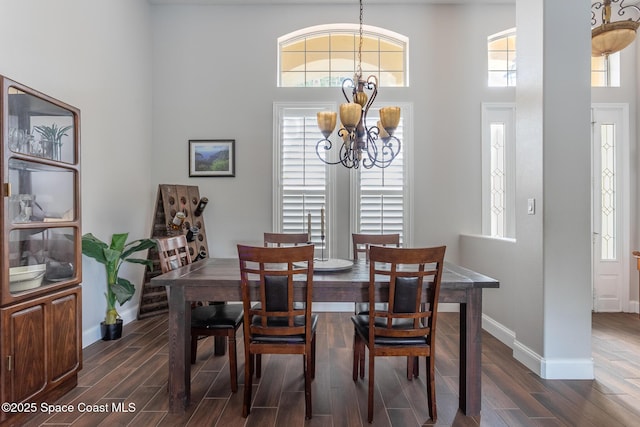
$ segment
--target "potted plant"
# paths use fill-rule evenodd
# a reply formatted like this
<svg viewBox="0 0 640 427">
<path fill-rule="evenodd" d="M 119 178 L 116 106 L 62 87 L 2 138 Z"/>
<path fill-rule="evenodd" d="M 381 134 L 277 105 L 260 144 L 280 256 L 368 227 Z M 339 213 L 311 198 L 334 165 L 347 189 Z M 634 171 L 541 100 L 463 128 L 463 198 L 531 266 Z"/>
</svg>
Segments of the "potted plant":
<svg viewBox="0 0 640 427">
<path fill-rule="evenodd" d="M 42 148 L 44 157 L 50 158 L 54 160 L 61 160 L 61 153 L 62 137 L 67 135 L 67 131 L 73 127 L 71 126 L 67 126 L 59 128 L 54 122 L 51 126 L 41 125 L 43 126 L 34 126 L 34 130 L 40 134 L 42 138 Z"/>
<path fill-rule="evenodd" d="M 105 266 L 107 277 L 107 285 L 105 295 L 107 304 L 105 320 L 101 324 L 103 340 L 107 340 L 120 338 L 122 330 L 122 320 L 115 307 L 117 302 L 121 306 L 132 298 L 135 292 L 135 286 L 128 280 L 119 276 L 119 270 L 124 262 L 140 264 L 152 267 L 152 260 L 146 259 L 130 258 L 133 254 L 156 246 L 156 241 L 149 239 L 140 239 L 127 243 L 128 233 L 113 234 L 109 245 L 90 233 L 82 235 L 82 253 L 87 256 L 96 260 Z"/>
</svg>

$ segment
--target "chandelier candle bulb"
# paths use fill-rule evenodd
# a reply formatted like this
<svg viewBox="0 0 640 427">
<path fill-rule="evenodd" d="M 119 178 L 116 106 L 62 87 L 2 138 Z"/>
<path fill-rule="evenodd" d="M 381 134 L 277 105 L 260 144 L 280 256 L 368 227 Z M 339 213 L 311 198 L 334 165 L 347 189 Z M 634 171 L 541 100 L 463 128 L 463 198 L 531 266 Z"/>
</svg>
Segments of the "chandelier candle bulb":
<svg viewBox="0 0 640 427">
<path fill-rule="evenodd" d="M 311 242 L 311 214 L 312 213 L 308 212 L 307 219 L 307 225 L 308 241 Z"/>
<path fill-rule="evenodd" d="M 389 138 L 389 134 L 386 131 L 382 125 L 380 121 L 377 121 L 377 126 L 379 130 L 379 135 L 381 139 Z"/>
</svg>

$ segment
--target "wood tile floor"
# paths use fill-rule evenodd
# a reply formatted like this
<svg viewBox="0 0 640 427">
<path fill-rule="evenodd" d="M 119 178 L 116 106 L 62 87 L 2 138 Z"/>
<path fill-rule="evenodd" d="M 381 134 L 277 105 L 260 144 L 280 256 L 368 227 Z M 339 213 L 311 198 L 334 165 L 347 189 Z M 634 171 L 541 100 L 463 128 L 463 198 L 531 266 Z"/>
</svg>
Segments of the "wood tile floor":
<svg viewBox="0 0 640 427">
<path fill-rule="evenodd" d="M 255 386 L 252 414 L 246 419 L 241 418 L 242 384 L 238 393 L 230 394 L 227 358 L 213 355 L 211 338 L 200 340 L 198 359 L 192 370 L 192 402 L 185 415 L 168 415 L 166 317 L 157 317 L 134 322 L 125 326 L 125 337 L 116 341 L 95 343 L 84 350 L 84 366 L 79 376 L 78 387 L 54 403 L 80 405 L 121 403 L 136 410 L 128 412 L 81 413 L 48 415 L 38 414 L 26 422 L 27 426 L 220 426 L 366 426 L 366 380 L 355 383 L 351 380 L 352 331 L 348 313 L 322 313 L 318 335 L 317 358 L 317 374 L 313 384 L 313 419 L 305 422 L 301 356 L 264 356 L 263 361 L 263 377 Z M 456 313 L 442 313 L 440 317 L 436 365 L 437 381 L 438 426 L 554 426 L 607 427 L 640 425 L 640 321 L 635 314 L 593 314 L 593 356 L 596 366 L 596 380 L 542 380 L 511 357 L 512 351 L 487 333 L 483 333 L 483 357 L 482 412 L 480 417 L 466 417 L 458 409 L 458 322 Z M 409 383 L 404 376 L 404 361 L 400 358 L 382 358 L 377 363 L 376 378 L 378 387 L 373 426 L 419 426 L 426 421 L 424 376 Z M 243 382 L 244 362 L 241 343 L 239 349 L 239 382 Z"/>
</svg>

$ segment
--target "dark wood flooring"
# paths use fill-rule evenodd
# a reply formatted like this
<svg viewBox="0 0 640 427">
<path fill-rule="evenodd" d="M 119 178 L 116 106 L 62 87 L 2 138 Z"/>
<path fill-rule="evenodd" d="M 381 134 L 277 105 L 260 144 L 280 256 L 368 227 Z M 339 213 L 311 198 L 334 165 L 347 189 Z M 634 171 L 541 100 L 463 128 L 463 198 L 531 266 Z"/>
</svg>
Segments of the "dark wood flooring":
<svg viewBox="0 0 640 427">
<path fill-rule="evenodd" d="M 184 415 L 167 414 L 167 317 L 157 317 L 134 322 L 125 326 L 125 335 L 121 340 L 95 343 L 84 350 L 84 367 L 80 374 L 78 386 L 58 401 L 47 403 L 97 405 L 121 403 L 134 410 L 127 412 L 81 413 L 47 415 L 38 414 L 26 422 L 30 426 L 211 426 L 366 426 L 366 380 L 355 383 L 351 380 L 352 346 L 352 329 L 348 313 L 322 313 L 318 335 L 317 358 L 317 374 L 313 384 L 313 419 L 304 421 L 304 398 L 301 356 L 264 356 L 263 361 L 263 377 L 255 384 L 253 409 L 247 420 L 241 417 L 243 371 L 244 367 L 242 345 L 239 345 L 239 393 L 230 393 L 227 357 L 213 355 L 211 337 L 200 341 L 197 361 L 192 370 L 192 403 Z M 554 426 L 607 427 L 640 425 L 640 321 L 635 314 L 593 314 L 593 356 L 596 366 L 596 380 L 542 380 L 511 357 L 512 351 L 487 333 L 483 333 L 483 357 L 482 412 L 480 417 L 466 417 L 458 409 L 458 322 L 456 313 L 442 313 L 439 317 L 436 358 L 438 426 Z M 376 376 L 377 388 L 374 419 L 374 426 L 420 426 L 427 420 L 424 375 L 413 381 L 406 381 L 403 358 L 381 358 L 377 363 Z"/>
</svg>

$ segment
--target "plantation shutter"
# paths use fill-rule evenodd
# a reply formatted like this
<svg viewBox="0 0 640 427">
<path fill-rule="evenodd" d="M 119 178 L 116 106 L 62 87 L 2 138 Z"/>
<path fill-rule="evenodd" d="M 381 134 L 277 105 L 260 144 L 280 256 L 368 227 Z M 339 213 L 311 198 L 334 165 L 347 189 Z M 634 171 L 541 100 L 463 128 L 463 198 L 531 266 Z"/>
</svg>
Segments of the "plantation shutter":
<svg viewBox="0 0 640 427">
<path fill-rule="evenodd" d="M 399 233 L 402 243 L 404 236 L 404 204 L 405 200 L 404 191 L 405 184 L 404 179 L 404 146 L 389 167 L 383 169 L 375 167 L 368 169 L 361 168 L 359 188 L 360 192 L 359 202 L 360 206 L 359 213 L 359 232 L 369 234 L 386 234 Z M 403 124 L 402 118 L 400 123 L 394 134 L 401 141 L 405 141 L 402 134 Z M 376 123 L 379 118 L 372 115 L 366 119 L 370 123 Z"/>
<path fill-rule="evenodd" d="M 281 224 L 283 233 L 294 233 L 307 232 L 308 214 L 311 213 L 311 241 L 319 246 L 320 240 L 320 210 L 326 205 L 327 191 L 327 174 L 326 165 L 318 159 L 315 148 L 316 144 L 322 137 L 317 125 L 316 116 L 318 109 L 302 108 L 285 108 L 282 115 L 281 134 L 282 150 L 280 182 L 282 186 L 282 215 Z"/>
</svg>

